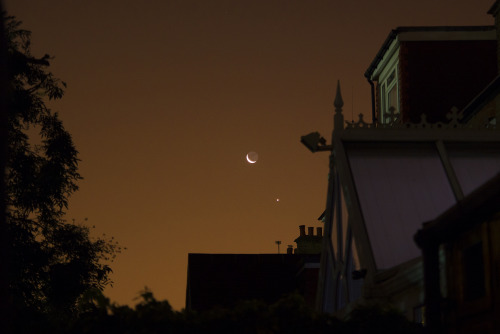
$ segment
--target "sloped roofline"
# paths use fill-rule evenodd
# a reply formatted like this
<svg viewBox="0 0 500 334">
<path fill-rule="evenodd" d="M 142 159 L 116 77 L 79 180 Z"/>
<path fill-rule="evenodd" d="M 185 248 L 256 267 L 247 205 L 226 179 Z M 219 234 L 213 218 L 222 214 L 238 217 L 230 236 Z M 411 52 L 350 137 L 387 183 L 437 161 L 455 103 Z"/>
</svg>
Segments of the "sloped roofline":
<svg viewBox="0 0 500 334">
<path fill-rule="evenodd" d="M 464 107 L 462 111 L 463 115 L 462 122 L 466 123 L 479 111 L 488 103 L 500 93 L 500 75 L 497 75 L 475 98 Z"/>
<path fill-rule="evenodd" d="M 495 30 L 495 26 L 491 25 L 485 26 L 408 26 L 398 27 L 392 30 L 391 31 L 379 50 L 374 59 L 366 71 L 364 75 L 367 79 L 371 80 L 371 77 L 374 72 L 383 58 L 392 43 L 400 33 L 410 32 L 473 32 L 490 31 Z"/>
<path fill-rule="evenodd" d="M 499 8 L 500 1 L 496 0 L 495 2 L 490 8 L 487 13 L 492 15 L 495 16 L 496 16 L 497 13 Z"/>
</svg>

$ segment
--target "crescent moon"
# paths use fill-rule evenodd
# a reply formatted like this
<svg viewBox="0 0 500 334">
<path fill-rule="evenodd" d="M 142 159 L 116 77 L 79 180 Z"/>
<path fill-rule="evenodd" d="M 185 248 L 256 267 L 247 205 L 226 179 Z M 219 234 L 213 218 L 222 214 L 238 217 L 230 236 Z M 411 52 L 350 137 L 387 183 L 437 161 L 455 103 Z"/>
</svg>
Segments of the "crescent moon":
<svg viewBox="0 0 500 334">
<path fill-rule="evenodd" d="M 249 154 L 246 155 L 246 160 L 250 163 L 252 164 L 257 162 L 255 161 L 257 160 L 254 161 L 249 158 Z"/>
</svg>

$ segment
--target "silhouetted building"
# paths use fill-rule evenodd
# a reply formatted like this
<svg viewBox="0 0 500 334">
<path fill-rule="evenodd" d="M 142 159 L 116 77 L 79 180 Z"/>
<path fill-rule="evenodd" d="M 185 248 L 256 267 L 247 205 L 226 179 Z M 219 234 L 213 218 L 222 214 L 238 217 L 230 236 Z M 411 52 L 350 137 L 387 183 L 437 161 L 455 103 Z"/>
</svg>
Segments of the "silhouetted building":
<svg viewBox="0 0 500 334">
<path fill-rule="evenodd" d="M 317 226 L 317 233 L 318 234 L 314 235 L 314 227 L 308 227 L 308 233 L 306 236 L 305 229 L 305 225 L 301 225 L 299 228 L 300 233 L 299 237 L 294 240 L 295 243 L 296 241 L 297 247 L 295 250 L 295 254 L 317 254 L 321 253 L 323 235 L 322 237 L 322 228 Z"/>
<path fill-rule="evenodd" d="M 390 35 L 365 74 L 374 85 L 374 104 L 377 120 L 367 124 L 361 115 L 358 121 L 345 122 L 342 111 L 343 103 L 339 87 L 334 102 L 334 127 L 330 146 L 317 132 L 302 138 L 318 138 L 318 143 L 307 141 L 306 146 L 312 151 L 331 151 L 324 238 L 318 286 L 317 309 L 325 312 L 342 314 L 358 303 L 373 301 L 390 303 L 400 309 L 410 319 L 423 322 L 426 307 L 436 308 L 437 303 L 442 307 L 435 316 L 453 326 L 458 332 L 473 328 L 491 333 L 488 321 L 499 318 L 497 300 L 498 278 L 494 268 L 499 267 L 496 246 L 500 241 L 498 218 L 499 201 L 472 211 L 468 219 L 442 214 L 448 210 L 457 213 L 463 205 L 484 199 L 484 193 L 473 195 L 476 190 L 498 174 L 500 170 L 500 83 L 498 76 L 495 27 L 417 27 L 397 28 Z M 442 227 L 442 241 L 433 241 L 434 232 L 425 232 L 429 237 L 424 245 L 424 257 L 431 256 L 431 266 L 426 262 L 426 272 L 434 290 L 424 289 L 424 265 L 421 251 L 412 238 L 425 221 L 447 220 L 448 222 L 432 224 L 438 232 Z M 454 295 L 450 300 L 435 296 L 438 289 Z M 462 221 L 462 234 L 454 236 L 453 225 Z M 443 270 L 447 276 L 436 285 L 436 279 Z M 498 13 L 498 0 L 489 13 Z M 429 293 L 430 302 L 424 302 L 425 291 Z M 498 215 L 493 219 L 482 215 L 488 213 Z M 436 265 L 436 253 L 441 262 Z M 433 248 L 426 248 L 429 241 Z"/>
<path fill-rule="evenodd" d="M 270 304 L 275 302 L 287 294 L 300 293 L 312 308 L 315 302 L 321 248 L 315 244 L 321 245 L 321 230 L 318 231 L 319 236 L 305 235 L 305 226 L 300 226 L 301 233 L 295 254 L 290 246 L 286 254 L 188 254 L 188 271 L 186 297 L 186 309 L 203 311 L 215 307 L 229 308 L 244 300 L 260 300 Z"/>
<path fill-rule="evenodd" d="M 500 173 L 497 176 L 462 200 L 435 219 L 425 224 L 414 238 L 422 249 L 424 268 L 427 322 L 429 327 L 440 333 L 500 333 L 500 281 L 498 275 L 500 263 Z"/>
<path fill-rule="evenodd" d="M 452 26 L 450 27 L 399 27 L 391 31 L 389 35 L 366 72 L 365 77 L 374 85 L 373 96 L 375 116 L 378 122 L 385 124 L 389 123 L 399 116 L 403 122 L 420 123 L 421 115 L 425 114 L 427 123 L 448 122 L 447 115 L 453 107 L 461 110 L 494 79 L 497 73 L 496 40 L 495 26 Z M 390 115 L 392 107 L 394 115 Z"/>
</svg>

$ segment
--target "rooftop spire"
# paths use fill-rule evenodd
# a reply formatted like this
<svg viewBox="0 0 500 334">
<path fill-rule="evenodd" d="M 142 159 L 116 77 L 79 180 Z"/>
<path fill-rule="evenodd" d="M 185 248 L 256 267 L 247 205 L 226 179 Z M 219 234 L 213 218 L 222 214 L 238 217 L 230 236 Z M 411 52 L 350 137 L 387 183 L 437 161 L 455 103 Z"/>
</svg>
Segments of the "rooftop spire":
<svg viewBox="0 0 500 334">
<path fill-rule="evenodd" d="M 341 94 L 340 82 L 338 79 L 336 95 L 334 102 L 335 111 L 338 112 L 342 112 L 342 108 L 344 104 L 343 101 Z"/>
<path fill-rule="evenodd" d="M 339 132 L 343 130 L 344 126 L 344 118 L 342 112 L 342 108 L 344 104 L 342 99 L 340 86 L 340 82 L 338 79 L 336 95 L 334 102 L 335 111 L 334 120 L 334 130 L 335 132 Z"/>
</svg>

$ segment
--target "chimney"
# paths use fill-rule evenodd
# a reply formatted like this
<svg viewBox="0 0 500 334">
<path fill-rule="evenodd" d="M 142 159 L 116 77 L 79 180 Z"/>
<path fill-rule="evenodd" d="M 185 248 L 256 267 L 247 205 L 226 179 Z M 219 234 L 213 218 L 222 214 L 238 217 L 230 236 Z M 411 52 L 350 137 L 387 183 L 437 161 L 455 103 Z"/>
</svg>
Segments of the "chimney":
<svg viewBox="0 0 500 334">
<path fill-rule="evenodd" d="M 306 236 L 306 225 L 299 225 L 300 235 L 294 240 L 297 244 L 295 249 L 293 249 L 293 254 L 320 254 L 322 250 L 322 227 L 317 228 L 318 238 L 314 234 L 314 227 L 308 227 Z M 289 245 L 287 250 L 287 254 L 292 251 L 292 247 Z"/>
<path fill-rule="evenodd" d="M 287 252 L 287 254 L 293 254 L 293 245 L 288 245 Z"/>
</svg>

